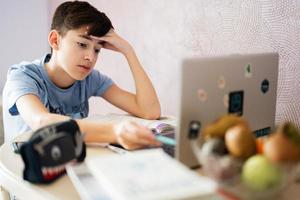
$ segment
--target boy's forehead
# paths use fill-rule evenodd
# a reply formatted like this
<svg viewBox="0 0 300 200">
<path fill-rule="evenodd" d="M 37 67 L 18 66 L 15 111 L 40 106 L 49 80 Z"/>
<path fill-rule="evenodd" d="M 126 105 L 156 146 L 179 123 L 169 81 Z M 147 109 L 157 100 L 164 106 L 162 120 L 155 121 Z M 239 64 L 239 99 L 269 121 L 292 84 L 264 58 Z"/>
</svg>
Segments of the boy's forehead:
<svg viewBox="0 0 300 200">
<path fill-rule="evenodd" d="M 74 29 L 69 31 L 70 33 L 71 34 L 75 36 L 89 40 L 101 45 L 102 45 L 103 42 L 100 41 L 95 39 L 91 38 L 89 34 L 88 34 L 90 26 L 86 25 L 87 26 L 83 26 L 77 29 Z"/>
<path fill-rule="evenodd" d="M 77 29 L 73 29 L 68 31 L 70 32 L 77 35 L 87 35 L 88 37 L 88 33 L 90 28 L 87 24 L 86 26 L 83 26 Z"/>
</svg>

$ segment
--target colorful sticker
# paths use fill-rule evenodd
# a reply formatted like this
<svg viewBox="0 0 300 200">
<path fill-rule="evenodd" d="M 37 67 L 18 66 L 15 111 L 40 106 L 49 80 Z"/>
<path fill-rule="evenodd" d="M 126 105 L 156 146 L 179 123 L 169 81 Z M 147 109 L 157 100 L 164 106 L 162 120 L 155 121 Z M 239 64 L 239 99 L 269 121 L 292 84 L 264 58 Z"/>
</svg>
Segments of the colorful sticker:
<svg viewBox="0 0 300 200">
<path fill-rule="evenodd" d="M 218 80 L 218 86 L 221 90 L 222 89 L 226 86 L 226 81 L 224 76 L 220 76 Z"/>
<path fill-rule="evenodd" d="M 269 81 L 266 79 L 264 79 L 261 84 L 261 90 L 264 94 L 268 92 L 269 90 Z"/>
<path fill-rule="evenodd" d="M 229 93 L 229 104 L 228 113 L 233 113 L 238 115 L 241 116 L 243 115 L 243 111 L 244 97 L 244 91 L 242 90 L 240 91 L 234 91 Z"/>
<path fill-rule="evenodd" d="M 229 98 L 228 94 L 225 94 L 223 98 L 223 103 L 226 109 L 228 109 L 229 105 Z"/>
<path fill-rule="evenodd" d="M 247 78 L 251 78 L 252 76 L 252 68 L 251 64 L 248 63 L 245 67 L 245 77 Z"/>
<path fill-rule="evenodd" d="M 189 127 L 188 135 L 189 139 L 196 139 L 198 136 L 199 131 L 201 127 L 201 125 L 200 121 L 194 120 L 190 122 Z"/>
<path fill-rule="evenodd" d="M 198 99 L 202 102 L 208 101 L 207 100 L 207 94 L 205 90 L 201 89 L 200 88 L 197 92 Z"/>
</svg>

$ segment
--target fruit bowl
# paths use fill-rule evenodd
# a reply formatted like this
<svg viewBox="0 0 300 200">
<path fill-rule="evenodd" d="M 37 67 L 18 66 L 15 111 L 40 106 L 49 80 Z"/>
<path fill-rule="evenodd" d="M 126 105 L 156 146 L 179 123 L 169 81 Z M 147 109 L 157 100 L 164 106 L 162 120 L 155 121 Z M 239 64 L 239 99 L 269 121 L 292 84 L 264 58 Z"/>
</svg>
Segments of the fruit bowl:
<svg viewBox="0 0 300 200">
<path fill-rule="evenodd" d="M 275 131 L 264 137 L 256 138 L 249 125 L 246 120 L 238 116 L 230 114 L 221 117 L 215 121 L 205 126 L 201 132 L 201 139 L 190 140 L 193 151 L 202 167 L 205 174 L 217 182 L 221 191 L 224 191 L 240 199 L 278 199 L 291 183 L 295 181 L 300 171 L 299 165 L 300 161 L 300 129 L 290 122 L 286 122 L 277 127 Z"/>
<path fill-rule="evenodd" d="M 239 181 L 238 181 L 234 184 L 229 185 L 225 183 L 218 181 L 219 187 L 222 190 L 237 197 L 237 199 L 255 200 L 276 199 L 282 199 L 283 192 L 287 189 L 292 182 L 294 182 L 295 177 L 295 173 L 293 172 L 297 171 L 293 167 L 288 169 L 284 168 L 281 168 L 281 176 L 280 180 L 276 184 L 266 188 L 262 189 L 253 189 L 243 182 L 241 173 L 237 176 L 239 176 Z"/>
<path fill-rule="evenodd" d="M 213 153 L 207 153 L 206 148 L 201 148 L 193 147 L 193 150 L 198 160 L 202 167 L 204 174 L 217 182 L 219 189 L 223 193 L 229 194 L 237 199 L 272 199 L 280 197 L 281 193 L 295 180 L 296 173 L 299 168 L 297 164 L 276 166 L 273 171 L 273 165 L 264 164 L 261 159 L 262 155 L 257 155 L 253 156 L 252 163 L 249 163 L 249 161 L 241 160 L 227 154 L 221 155 Z M 261 173 L 257 173 L 249 171 L 245 171 L 247 166 L 261 171 Z M 245 172 L 252 176 L 253 180 L 249 180 L 245 182 Z M 254 182 L 249 186 L 250 181 Z"/>
</svg>

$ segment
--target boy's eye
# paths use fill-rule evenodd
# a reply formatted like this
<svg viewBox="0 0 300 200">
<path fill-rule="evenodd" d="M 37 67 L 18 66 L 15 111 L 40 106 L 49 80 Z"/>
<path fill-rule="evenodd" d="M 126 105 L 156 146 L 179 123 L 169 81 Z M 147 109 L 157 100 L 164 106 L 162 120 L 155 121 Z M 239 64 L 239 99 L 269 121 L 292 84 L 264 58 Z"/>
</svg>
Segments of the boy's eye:
<svg viewBox="0 0 300 200">
<path fill-rule="evenodd" d="M 79 42 L 77 42 L 78 46 L 83 48 L 87 47 L 87 45 L 83 43 Z"/>
</svg>

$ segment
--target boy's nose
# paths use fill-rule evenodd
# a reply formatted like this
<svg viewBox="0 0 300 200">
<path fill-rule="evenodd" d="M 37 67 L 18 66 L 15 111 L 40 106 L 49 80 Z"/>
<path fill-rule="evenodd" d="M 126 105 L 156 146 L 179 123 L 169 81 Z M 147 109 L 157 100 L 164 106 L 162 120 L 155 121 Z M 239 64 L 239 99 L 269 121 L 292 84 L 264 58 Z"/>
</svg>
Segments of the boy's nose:
<svg viewBox="0 0 300 200">
<path fill-rule="evenodd" d="M 94 62 L 95 58 L 96 58 L 94 54 L 94 52 L 86 52 L 84 59 L 90 61 L 90 62 Z"/>
</svg>

